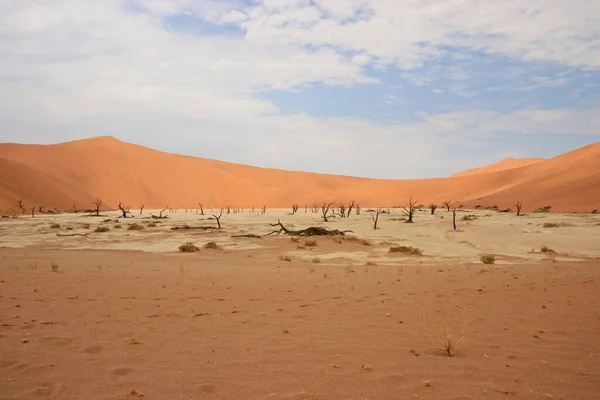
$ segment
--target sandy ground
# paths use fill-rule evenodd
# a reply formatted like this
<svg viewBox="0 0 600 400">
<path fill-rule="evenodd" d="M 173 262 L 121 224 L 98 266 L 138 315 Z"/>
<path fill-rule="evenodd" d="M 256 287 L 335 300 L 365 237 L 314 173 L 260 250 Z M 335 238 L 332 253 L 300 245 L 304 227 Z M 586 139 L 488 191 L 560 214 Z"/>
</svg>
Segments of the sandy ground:
<svg viewBox="0 0 600 400">
<path fill-rule="evenodd" d="M 586 214 L 531 214 L 521 217 L 488 211 L 467 211 L 458 215 L 459 232 L 452 231 L 450 213 L 438 210 L 433 217 L 421 211 L 412 225 L 390 220 L 402 218 L 399 209 L 380 217 L 380 230 L 373 231 L 369 213 L 347 219 L 337 218 L 325 225 L 330 229 L 351 229 L 359 239 L 316 238 L 316 247 L 287 237 L 232 239 L 231 234 L 267 234 L 278 217 L 288 228 L 322 225 L 315 214 L 286 215 L 285 210 L 268 210 L 265 215 L 233 214 L 222 216 L 223 231 L 171 231 L 171 226 L 215 225 L 215 221 L 180 210 L 153 228 L 140 218 L 103 223 L 104 218 L 117 218 L 114 212 L 103 218 L 63 215 L 0 220 L 0 399 L 505 399 L 597 399 L 600 383 L 600 216 Z M 190 241 L 199 246 L 214 239 L 220 247 L 188 254 L 177 252 L 178 245 Z M 387 252 L 391 245 L 415 246 L 422 250 L 423 256 L 407 256 Z M 485 265 L 478 261 L 481 253 L 494 253 L 496 265 Z M 444 352 L 445 337 L 451 337 L 453 357 Z M 126 228 L 135 222 L 147 227 L 137 232 Z M 81 233 L 89 236 L 59 237 L 55 234 Z M 557 253 L 540 253 L 542 245 L 554 249 Z M 94 233 L 98 226 L 109 226 L 109 232 Z M 473 221 L 461 221 L 462 215 L 476 215 Z M 545 228 L 543 223 L 557 223 L 559 227 Z"/>
</svg>

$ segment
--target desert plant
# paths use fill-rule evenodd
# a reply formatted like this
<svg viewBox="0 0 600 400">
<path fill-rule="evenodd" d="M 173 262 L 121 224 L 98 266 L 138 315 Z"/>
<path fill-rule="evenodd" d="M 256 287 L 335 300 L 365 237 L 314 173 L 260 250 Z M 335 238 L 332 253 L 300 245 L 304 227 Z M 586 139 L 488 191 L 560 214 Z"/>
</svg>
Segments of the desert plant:
<svg viewBox="0 0 600 400">
<path fill-rule="evenodd" d="M 305 246 L 308 247 L 313 247 L 317 246 L 317 242 L 314 240 L 306 240 L 305 242 Z"/>
<path fill-rule="evenodd" d="M 552 207 L 550 206 L 546 206 L 538 208 L 533 211 L 535 213 L 546 213 L 550 212 L 550 211 Z"/>
<path fill-rule="evenodd" d="M 198 203 L 198 204 L 200 208 L 200 215 L 204 215 L 203 203 L 199 202 Z"/>
<path fill-rule="evenodd" d="M 55 229 L 59 229 L 61 227 L 60 224 L 56 223 L 51 223 L 50 226 L 50 228 Z"/>
<path fill-rule="evenodd" d="M 324 222 L 328 222 L 328 215 L 330 208 L 334 203 L 335 202 L 332 202 L 328 204 L 327 203 L 323 203 L 322 208 L 321 206 L 322 216 Z"/>
<path fill-rule="evenodd" d="M 413 217 L 417 209 L 417 205 L 416 207 L 417 202 L 413 200 L 411 196 L 409 199 L 408 208 L 404 207 L 403 207 L 405 214 L 408 218 L 405 222 L 408 223 L 413 223 Z"/>
<path fill-rule="evenodd" d="M 297 212 L 299 208 L 299 205 L 297 204 L 293 204 L 292 207 L 292 215 L 295 215 Z"/>
<path fill-rule="evenodd" d="M 492 254 L 482 254 L 480 257 L 481 262 L 485 264 L 494 264 L 495 262 L 495 256 Z"/>
<path fill-rule="evenodd" d="M 205 249 L 219 249 L 219 247 L 216 242 L 212 241 L 204 244 L 203 247 Z"/>
<path fill-rule="evenodd" d="M 130 214 L 130 206 L 126 206 L 119 202 L 118 207 L 122 214 L 122 215 L 123 218 L 127 218 L 127 215 Z"/>
<path fill-rule="evenodd" d="M 379 216 L 382 212 L 382 208 L 378 208 L 375 210 L 375 214 L 371 214 L 371 217 L 373 221 L 373 229 L 376 230 L 378 229 L 377 224 L 378 226 L 378 220 Z M 357 215 L 359 212 L 359 207 L 357 207 Z"/>
<path fill-rule="evenodd" d="M 389 248 L 389 252 L 392 253 L 400 253 L 412 255 L 422 255 L 422 251 L 420 249 L 410 246 L 394 246 Z"/>
<path fill-rule="evenodd" d="M 289 262 L 293 261 L 292 260 L 290 256 L 282 255 L 280 257 L 279 255 L 279 260 Z"/>
<path fill-rule="evenodd" d="M 446 207 L 447 211 L 451 211 L 451 202 L 449 201 L 445 201 L 441 204 L 445 207 Z"/>
<path fill-rule="evenodd" d="M 145 226 L 135 223 L 128 226 L 127 230 L 143 230 Z"/>
<path fill-rule="evenodd" d="M 22 215 L 23 214 L 25 213 L 25 208 L 23 202 L 23 201 L 21 198 L 16 204 L 19 209 L 20 209 Z"/>
<path fill-rule="evenodd" d="M 541 247 L 540 251 L 543 253 L 556 253 L 556 251 L 544 245 L 544 246 Z"/>
<path fill-rule="evenodd" d="M 456 207 L 455 207 L 451 209 L 452 213 L 453 230 L 455 231 L 457 230 L 456 221 L 456 211 L 457 211 Z"/>
<path fill-rule="evenodd" d="M 558 225 L 560 224 L 556 223 L 547 222 L 543 224 L 543 227 L 546 228 L 556 228 L 560 226 Z"/>
<path fill-rule="evenodd" d="M 349 217 L 351 214 L 352 210 L 355 206 L 355 204 L 354 200 L 352 200 L 348 207 L 346 216 Z"/>
<path fill-rule="evenodd" d="M 109 228 L 104 226 L 100 226 L 102 227 L 98 227 L 93 231 L 97 233 L 102 233 L 110 231 L 109 230 Z"/>
<path fill-rule="evenodd" d="M 476 219 L 477 217 L 474 215 L 464 215 L 461 219 L 461 220 L 466 221 L 472 221 Z"/>
<path fill-rule="evenodd" d="M 51 265 L 51 271 L 53 272 L 57 272 L 59 271 L 59 267 L 57 263 L 53 262 Z"/>
<path fill-rule="evenodd" d="M 191 242 L 188 242 L 180 246 L 179 247 L 179 251 L 182 252 L 195 252 L 201 250 Z"/>
<path fill-rule="evenodd" d="M 146 204 L 142 203 L 140 205 L 140 214 L 141 216 L 145 207 L 145 205 Z"/>
<path fill-rule="evenodd" d="M 113 226 L 113 229 L 121 229 L 122 227 L 122 225 L 118 224 L 117 224 Z"/>
<path fill-rule="evenodd" d="M 83 229 L 90 229 L 91 227 L 92 226 L 88 223 L 86 223 L 82 225 Z"/>
<path fill-rule="evenodd" d="M 147 226 L 148 227 L 155 227 L 157 226 L 156 222 L 150 222 L 152 223 L 148 223 Z"/>
<path fill-rule="evenodd" d="M 427 312 L 421 312 L 420 319 L 422 332 L 435 351 L 450 357 L 454 356 L 468 337 L 470 324 L 470 320 L 465 309 L 461 307 L 448 308 L 443 306 L 434 310 L 427 310 Z"/>
<path fill-rule="evenodd" d="M 95 201 L 93 203 L 95 206 L 95 215 L 98 216 L 100 215 L 100 209 L 103 203 L 101 198 L 97 197 Z"/>
</svg>

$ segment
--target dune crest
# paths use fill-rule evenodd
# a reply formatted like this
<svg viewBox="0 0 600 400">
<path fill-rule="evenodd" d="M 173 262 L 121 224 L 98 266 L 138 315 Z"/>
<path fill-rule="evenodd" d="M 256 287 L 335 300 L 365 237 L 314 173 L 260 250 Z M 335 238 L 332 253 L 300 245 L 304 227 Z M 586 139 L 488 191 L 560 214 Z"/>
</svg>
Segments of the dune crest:
<svg viewBox="0 0 600 400">
<path fill-rule="evenodd" d="M 590 145 L 548 160 L 508 160 L 446 178 L 410 180 L 388 180 L 359 178 L 261 168 L 194 157 L 171 154 L 120 141 L 111 137 L 99 137 L 51 145 L 0 144 L 0 211 L 14 210 L 16 202 L 21 198 L 29 208 L 34 205 L 63 210 L 91 208 L 93 199 L 100 196 L 109 210 L 122 202 L 135 208 L 142 204 L 149 208 L 196 208 L 199 201 L 206 207 L 289 207 L 296 202 L 302 206 L 327 202 L 345 203 L 353 200 L 364 206 L 395 206 L 405 204 L 410 195 L 423 204 L 448 200 L 468 206 L 479 204 L 504 208 L 513 206 L 516 201 L 524 202 L 524 211 L 551 204 L 554 211 L 590 211 L 600 206 L 600 142 Z"/>
<path fill-rule="evenodd" d="M 541 158 L 528 158 L 522 159 L 508 158 L 489 165 L 471 169 L 461 172 L 450 175 L 450 177 L 460 177 L 495 172 L 508 170 L 512 169 L 519 168 L 545 161 L 545 159 Z"/>
</svg>

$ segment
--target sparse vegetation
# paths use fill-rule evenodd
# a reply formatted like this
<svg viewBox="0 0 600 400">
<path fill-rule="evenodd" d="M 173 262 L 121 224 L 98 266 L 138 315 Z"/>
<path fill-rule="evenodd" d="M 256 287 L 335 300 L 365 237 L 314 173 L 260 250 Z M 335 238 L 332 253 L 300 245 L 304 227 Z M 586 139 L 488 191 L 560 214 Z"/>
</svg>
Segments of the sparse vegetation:
<svg viewBox="0 0 600 400">
<path fill-rule="evenodd" d="M 373 229 L 376 230 L 379 228 L 377 227 L 379 215 L 382 213 L 382 209 L 381 208 L 377 208 L 377 210 L 373 211 L 376 213 L 371 215 L 373 222 Z"/>
<path fill-rule="evenodd" d="M 147 224 L 147 227 L 156 227 L 157 225 L 157 223 L 155 222 L 151 222 Z"/>
<path fill-rule="evenodd" d="M 280 262 L 281 261 L 291 262 L 292 260 L 290 256 L 284 255 L 280 255 L 279 258 Z"/>
<path fill-rule="evenodd" d="M 51 271 L 54 272 L 58 272 L 59 270 L 59 265 L 57 263 L 53 262 L 51 265 Z"/>
<path fill-rule="evenodd" d="M 219 249 L 219 247 L 216 242 L 212 241 L 205 243 L 203 246 L 204 249 Z"/>
<path fill-rule="evenodd" d="M 470 214 L 471 215 L 464 215 L 461 219 L 461 220 L 466 221 L 472 221 L 478 218 L 474 215 Z"/>
<path fill-rule="evenodd" d="M 550 206 L 546 206 L 538 208 L 533 211 L 535 213 L 546 213 L 550 212 L 550 211 L 552 207 Z"/>
<path fill-rule="evenodd" d="M 97 233 L 101 233 L 108 232 L 110 229 L 108 227 L 102 226 L 100 227 L 98 227 L 93 231 Z"/>
<path fill-rule="evenodd" d="M 422 251 L 420 249 L 410 246 L 394 246 L 389 248 L 389 253 L 401 253 L 411 255 L 422 255 Z"/>
<path fill-rule="evenodd" d="M 423 333 L 425 337 L 430 343 L 436 352 L 451 357 L 455 355 L 468 336 L 469 330 L 469 319 L 466 310 L 460 307 L 444 310 L 438 308 L 434 311 L 422 312 L 420 318 Z"/>
<path fill-rule="evenodd" d="M 58 229 L 62 226 L 60 224 L 56 223 L 51 223 L 50 226 L 50 228 L 54 229 Z"/>
<path fill-rule="evenodd" d="M 122 225 L 118 224 L 117 224 L 112 227 L 115 229 L 121 229 L 122 227 Z"/>
<path fill-rule="evenodd" d="M 517 210 L 517 214 L 515 215 L 520 216 L 521 214 L 521 210 L 523 205 L 522 204 L 519 200 L 515 205 L 515 206 Z"/>
<path fill-rule="evenodd" d="M 540 251 L 543 253 L 556 253 L 556 251 L 544 245 L 544 246 L 541 247 Z"/>
<path fill-rule="evenodd" d="M 128 226 L 127 230 L 143 230 L 145 226 L 135 223 Z"/>
<path fill-rule="evenodd" d="M 221 229 L 221 225 L 220 220 L 223 214 L 223 209 L 221 209 L 220 212 L 219 216 L 213 214 L 213 216 L 217 222 L 218 228 L 219 229 Z"/>
<path fill-rule="evenodd" d="M 179 251 L 182 252 L 196 252 L 200 250 L 200 249 L 191 242 L 188 242 L 180 246 L 179 247 Z"/>
<path fill-rule="evenodd" d="M 88 223 L 86 223 L 82 225 L 83 229 L 90 229 L 91 227 L 92 226 Z"/>
<path fill-rule="evenodd" d="M 307 247 L 313 247 L 317 246 L 317 242 L 314 240 L 306 240 L 304 244 Z"/>
<path fill-rule="evenodd" d="M 329 222 L 328 219 L 331 216 L 328 216 L 328 214 L 332 205 L 335 203 L 333 202 L 328 203 L 330 204 L 324 203 L 323 204 L 321 208 L 322 216 L 324 222 Z"/>
<path fill-rule="evenodd" d="M 543 224 L 543 227 L 546 228 L 555 228 L 559 227 L 559 224 L 557 223 L 553 223 L 547 222 Z"/>
<path fill-rule="evenodd" d="M 431 215 L 434 215 L 435 214 L 435 210 L 439 207 L 437 205 L 432 203 L 432 204 L 429 205 L 429 208 L 431 212 Z"/>
<path fill-rule="evenodd" d="M 124 218 L 128 218 L 126 217 L 131 214 L 130 211 L 131 206 L 126 206 L 119 202 L 118 207 L 122 214 L 123 219 Z"/>
<path fill-rule="evenodd" d="M 495 262 L 495 256 L 492 254 L 482 254 L 480 257 L 481 262 L 485 264 L 494 264 Z"/>
<path fill-rule="evenodd" d="M 417 202 L 413 200 L 411 196 L 409 199 L 408 208 L 404 207 L 403 207 L 405 214 L 408 219 L 404 222 L 409 223 L 413 223 L 413 217 L 417 209 L 417 205 L 416 207 Z"/>
<path fill-rule="evenodd" d="M 100 209 L 103 203 L 102 199 L 98 197 L 93 203 L 95 206 L 95 214 L 96 216 L 100 216 Z"/>
</svg>

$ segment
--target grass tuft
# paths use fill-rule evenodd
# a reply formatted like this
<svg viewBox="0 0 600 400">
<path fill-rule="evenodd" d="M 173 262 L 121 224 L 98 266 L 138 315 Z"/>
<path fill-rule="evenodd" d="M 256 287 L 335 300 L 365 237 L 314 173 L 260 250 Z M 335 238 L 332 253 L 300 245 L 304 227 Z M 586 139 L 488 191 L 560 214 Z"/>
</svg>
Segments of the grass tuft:
<svg viewBox="0 0 600 400">
<path fill-rule="evenodd" d="M 495 262 L 495 256 L 492 254 L 482 254 L 480 257 L 481 262 L 485 264 L 494 264 Z"/>
<path fill-rule="evenodd" d="M 216 242 L 212 241 L 211 242 L 205 243 L 203 246 L 204 249 L 219 249 L 219 247 Z"/>
<path fill-rule="evenodd" d="M 400 253 L 412 255 L 422 255 L 422 251 L 420 249 L 410 246 L 394 246 L 389 248 L 389 253 Z"/>
<path fill-rule="evenodd" d="M 182 252 L 195 252 L 201 250 L 191 242 L 188 242 L 180 246 L 179 247 L 179 251 Z"/>
<path fill-rule="evenodd" d="M 103 227 L 98 227 L 93 231 L 97 233 L 101 233 L 108 232 L 110 229 L 108 227 L 102 226 Z"/>
</svg>

